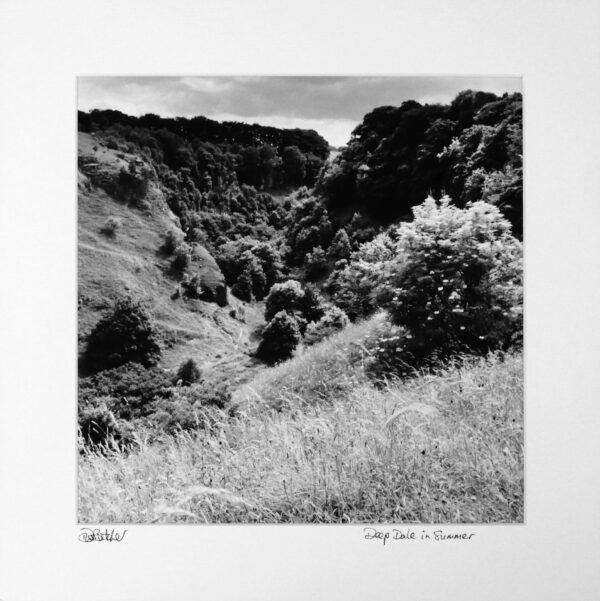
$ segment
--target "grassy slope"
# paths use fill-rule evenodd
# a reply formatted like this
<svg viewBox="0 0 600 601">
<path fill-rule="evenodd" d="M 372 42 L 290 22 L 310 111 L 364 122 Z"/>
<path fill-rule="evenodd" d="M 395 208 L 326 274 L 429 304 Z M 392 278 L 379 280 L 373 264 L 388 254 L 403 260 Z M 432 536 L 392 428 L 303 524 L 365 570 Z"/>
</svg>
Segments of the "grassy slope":
<svg viewBox="0 0 600 601">
<path fill-rule="evenodd" d="M 519 354 L 502 361 L 495 356 L 377 389 L 367 380 L 362 365 L 361 339 L 382 322 L 377 316 L 301 353 L 286 363 L 263 372 L 238 393 L 236 419 L 217 415 L 213 429 L 169 439 L 155 446 L 141 442 L 139 448 L 127 456 L 116 451 L 106 456 L 91 453 L 81 458 L 79 474 L 80 521 L 85 523 L 210 522 L 250 521 L 267 522 L 423 522 L 442 523 L 523 522 L 523 416 L 522 361 Z"/>
<path fill-rule="evenodd" d="M 253 339 L 252 330 L 262 320 L 260 307 L 245 306 L 246 318 L 245 324 L 229 316 L 230 308 L 245 304 L 230 296 L 230 307 L 221 308 L 213 303 L 170 299 L 177 286 L 177 278 L 168 275 L 169 261 L 159 250 L 169 229 L 177 229 L 176 220 L 169 210 L 159 190 L 152 183 L 147 198 L 151 208 L 142 211 L 117 201 L 100 189 L 87 186 L 88 177 L 80 171 L 79 179 L 78 217 L 79 305 L 79 333 L 81 342 L 104 312 L 111 307 L 114 300 L 128 294 L 142 301 L 150 311 L 160 328 L 164 344 L 163 367 L 175 368 L 184 360 L 192 356 L 203 367 L 223 374 L 234 382 L 247 380 L 256 369 L 257 363 L 247 354 L 255 349 L 257 341 Z M 97 160 L 100 170 L 114 174 L 133 157 L 125 153 L 124 160 L 89 134 L 79 133 L 79 155 Z M 217 274 L 212 257 L 199 246 L 196 268 Z M 119 218 L 122 224 L 114 238 L 108 237 L 99 231 L 109 215 Z"/>
</svg>

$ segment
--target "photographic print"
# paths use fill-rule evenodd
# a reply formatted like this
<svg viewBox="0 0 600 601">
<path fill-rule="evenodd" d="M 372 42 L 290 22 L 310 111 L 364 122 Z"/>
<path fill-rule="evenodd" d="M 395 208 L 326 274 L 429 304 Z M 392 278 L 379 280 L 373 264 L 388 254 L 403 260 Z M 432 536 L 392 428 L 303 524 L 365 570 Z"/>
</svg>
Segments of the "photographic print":
<svg viewBox="0 0 600 601">
<path fill-rule="evenodd" d="M 80 524 L 236 523 L 487 524 L 524 522 L 523 341 L 523 141 L 521 78 L 493 76 L 292 76 L 186 77 L 79 77 L 78 82 L 78 424 L 78 520 Z"/>
</svg>

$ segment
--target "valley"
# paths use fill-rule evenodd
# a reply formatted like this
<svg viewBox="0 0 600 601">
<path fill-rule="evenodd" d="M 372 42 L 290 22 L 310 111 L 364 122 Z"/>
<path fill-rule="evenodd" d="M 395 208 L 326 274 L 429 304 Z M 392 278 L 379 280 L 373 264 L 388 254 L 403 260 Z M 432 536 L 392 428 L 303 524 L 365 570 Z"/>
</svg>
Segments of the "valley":
<svg viewBox="0 0 600 601">
<path fill-rule="evenodd" d="M 284 129 L 198 117 L 167 118 L 152 114 L 135 117 L 111 109 L 78 113 L 78 193 L 79 519 L 81 523 L 367 522 L 504 523 L 523 522 L 523 430 L 522 97 L 466 90 L 444 105 L 405 101 L 399 106 L 378 106 L 365 115 L 345 147 L 334 148 L 314 130 Z"/>
</svg>

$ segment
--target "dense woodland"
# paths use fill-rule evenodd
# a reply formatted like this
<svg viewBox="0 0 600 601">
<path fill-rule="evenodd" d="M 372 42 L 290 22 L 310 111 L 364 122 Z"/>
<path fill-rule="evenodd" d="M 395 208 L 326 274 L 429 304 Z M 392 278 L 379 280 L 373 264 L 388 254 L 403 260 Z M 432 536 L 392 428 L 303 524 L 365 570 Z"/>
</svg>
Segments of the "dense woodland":
<svg viewBox="0 0 600 601">
<path fill-rule="evenodd" d="M 167 119 L 152 115 L 132 117 L 111 109 L 78 114 L 79 129 L 124 156 L 137 156 L 113 178 L 91 178 L 91 182 L 136 211 L 149 210 L 144 200 L 151 185 L 158 189 L 177 222 L 164 233 L 163 255 L 169 257 L 169 274 L 178 281 L 173 298 L 198 299 L 227 307 L 232 296 L 248 306 L 259 306 L 264 316 L 253 357 L 267 368 L 299 361 L 335 337 L 360 331 L 360 367 L 374 392 L 391 380 L 406 381 L 422 371 L 441 369 L 495 353 L 496 359 L 519 350 L 522 340 L 522 268 L 523 206 L 522 95 L 464 91 L 448 105 L 407 103 L 376 108 L 366 115 L 340 153 L 331 161 L 327 142 L 314 131 L 285 130 L 242 123 L 219 123 L 203 117 Z M 80 356 L 79 422 L 82 453 L 112 447 L 129 453 L 142 429 L 158 442 L 165 435 L 209 430 L 222 421 L 244 419 L 227 381 L 218 383 L 189 357 L 174 374 L 160 367 L 162 342 L 150 315 L 138 300 L 125 295 L 90 331 Z M 213 290 L 194 267 L 199 246 L 215 260 L 225 285 Z M 359 370 L 357 353 L 344 346 L 348 370 Z M 118 235 L 119 220 L 104 225 L 106 237 Z"/>
<path fill-rule="evenodd" d="M 95 111 L 79 114 L 79 131 L 102 133 L 113 147 L 124 143 L 126 150 L 139 153 L 151 162 L 169 205 L 179 219 L 187 240 L 203 242 L 223 265 L 230 285 L 234 284 L 238 274 L 229 257 L 242 254 L 250 242 L 237 242 L 245 238 L 257 242 L 277 240 L 274 246 L 287 264 L 293 267 L 306 263 L 311 280 L 326 273 L 325 258 L 348 258 L 345 246 L 346 235 L 353 251 L 393 223 L 412 219 L 411 209 L 428 197 L 450 196 L 455 206 L 464 207 L 467 202 L 481 200 L 496 205 L 511 223 L 513 236 L 522 239 L 522 101 L 520 93 L 498 97 L 489 93 L 467 91 L 458 95 L 450 105 L 422 105 L 412 100 L 399 107 L 380 107 L 365 116 L 342 153 L 327 165 L 328 143 L 314 131 L 284 130 L 242 123 L 218 123 L 202 117 L 190 119 L 164 119 L 152 114 L 135 119 L 116 111 Z M 296 195 L 276 203 L 274 195 L 300 188 Z M 265 296 L 258 288 L 255 297 Z"/>
</svg>

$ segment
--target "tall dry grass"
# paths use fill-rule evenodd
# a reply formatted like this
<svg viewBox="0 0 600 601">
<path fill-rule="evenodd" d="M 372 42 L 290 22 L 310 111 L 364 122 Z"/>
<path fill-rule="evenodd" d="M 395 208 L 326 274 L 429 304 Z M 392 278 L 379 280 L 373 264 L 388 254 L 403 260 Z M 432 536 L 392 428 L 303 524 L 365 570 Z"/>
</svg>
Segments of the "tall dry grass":
<svg viewBox="0 0 600 601">
<path fill-rule="evenodd" d="M 523 384 L 521 355 L 491 356 L 377 388 L 368 381 L 360 364 L 360 353 L 348 353 L 348 347 L 364 333 L 365 325 L 357 325 L 284 364 L 262 373 L 238 395 L 235 418 L 221 412 L 211 427 L 193 434 L 181 434 L 150 445 L 141 438 L 137 449 L 127 454 L 114 450 L 104 454 L 88 452 L 79 459 L 79 518 L 82 523 L 339 522 L 507 523 L 523 521 Z"/>
</svg>

